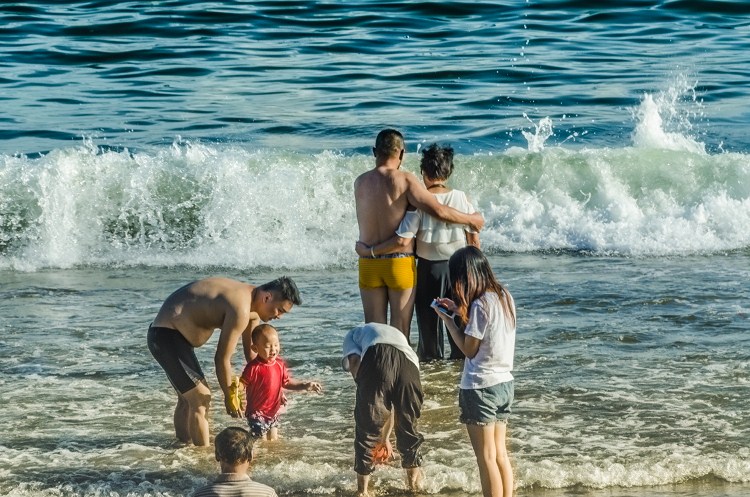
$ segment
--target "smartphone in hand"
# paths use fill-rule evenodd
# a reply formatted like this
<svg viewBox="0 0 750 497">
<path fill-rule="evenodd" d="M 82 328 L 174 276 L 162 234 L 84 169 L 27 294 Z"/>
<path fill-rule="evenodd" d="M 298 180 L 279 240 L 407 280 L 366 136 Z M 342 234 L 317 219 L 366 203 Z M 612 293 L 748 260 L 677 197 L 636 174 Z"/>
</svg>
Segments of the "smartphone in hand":
<svg viewBox="0 0 750 497">
<path fill-rule="evenodd" d="M 436 299 L 432 301 L 431 306 L 447 316 L 452 319 L 455 317 L 455 313 L 450 311 L 446 308 L 440 305 Z"/>
</svg>

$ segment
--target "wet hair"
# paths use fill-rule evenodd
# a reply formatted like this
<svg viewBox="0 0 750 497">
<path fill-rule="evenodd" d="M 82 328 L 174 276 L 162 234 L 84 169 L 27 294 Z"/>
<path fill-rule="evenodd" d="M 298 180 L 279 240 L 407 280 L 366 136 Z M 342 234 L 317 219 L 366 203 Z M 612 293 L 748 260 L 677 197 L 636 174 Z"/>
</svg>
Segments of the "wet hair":
<svg viewBox="0 0 750 497">
<path fill-rule="evenodd" d="M 292 279 L 286 276 L 284 276 L 261 285 L 257 288 L 260 290 L 274 293 L 276 298 L 289 301 L 294 305 L 301 305 L 302 301 L 299 292 L 295 283 Z"/>
<path fill-rule="evenodd" d="M 277 330 L 272 326 L 266 323 L 262 323 L 254 328 L 251 333 L 252 337 L 252 343 L 257 344 L 261 336 L 264 335 L 267 331 L 272 330 L 277 333 Z"/>
<path fill-rule="evenodd" d="M 242 428 L 236 427 L 228 427 L 221 431 L 215 438 L 215 455 L 217 460 L 225 462 L 229 464 L 237 464 L 252 461 L 252 449 L 253 439 L 249 432 Z"/>
<path fill-rule="evenodd" d="M 452 147 L 448 146 L 441 146 L 434 142 L 422 151 L 422 157 L 420 165 L 420 171 L 432 180 L 447 180 L 452 174 L 454 167 L 453 159 L 454 155 L 454 151 Z"/>
<path fill-rule="evenodd" d="M 376 138 L 374 150 L 376 157 L 389 157 L 397 155 L 404 150 L 405 146 L 403 135 L 398 131 L 394 129 L 385 129 L 380 131 Z"/>
<path fill-rule="evenodd" d="M 481 250 L 470 245 L 456 251 L 449 260 L 449 272 L 453 297 L 458 309 L 456 313 L 464 327 L 468 322 L 468 314 L 471 303 L 487 292 L 497 293 L 504 315 L 515 324 L 516 319 L 515 310 L 509 293 L 496 278 L 486 257 Z"/>
</svg>

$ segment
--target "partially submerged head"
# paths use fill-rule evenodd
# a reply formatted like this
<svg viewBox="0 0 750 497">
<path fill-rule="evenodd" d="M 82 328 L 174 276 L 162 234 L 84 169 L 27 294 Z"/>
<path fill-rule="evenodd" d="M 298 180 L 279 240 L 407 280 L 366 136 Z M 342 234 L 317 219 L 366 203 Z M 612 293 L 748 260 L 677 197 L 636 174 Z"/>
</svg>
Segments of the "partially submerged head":
<svg viewBox="0 0 750 497">
<path fill-rule="evenodd" d="M 432 180 L 447 180 L 452 174 L 454 167 L 453 159 L 454 155 L 453 147 L 447 146 L 441 146 L 434 142 L 422 151 L 422 158 L 420 164 L 420 169 L 423 175 Z"/>
<path fill-rule="evenodd" d="M 228 427 L 221 431 L 215 438 L 215 456 L 217 461 L 222 464 L 222 468 L 229 465 L 229 467 L 251 462 L 253 457 L 252 448 L 253 439 L 247 430 L 237 427 Z"/>
<path fill-rule="evenodd" d="M 373 148 L 373 152 L 377 160 L 384 160 L 390 158 L 398 158 L 400 161 L 403 157 L 405 146 L 403 135 L 398 131 L 394 129 L 385 129 L 380 131 L 376 138 L 375 147 Z"/>
<path fill-rule="evenodd" d="M 277 330 L 273 326 L 266 324 L 260 324 L 253 329 L 252 334 L 252 350 L 257 353 L 259 358 L 265 362 L 274 362 L 280 353 L 280 344 Z"/>
<path fill-rule="evenodd" d="M 279 318 L 284 314 L 290 311 L 294 305 L 301 305 L 302 301 L 296 285 L 291 278 L 284 276 L 261 285 L 256 288 L 257 293 L 256 298 L 257 302 L 254 302 L 253 309 L 259 316 L 262 321 L 268 321 Z"/>
</svg>

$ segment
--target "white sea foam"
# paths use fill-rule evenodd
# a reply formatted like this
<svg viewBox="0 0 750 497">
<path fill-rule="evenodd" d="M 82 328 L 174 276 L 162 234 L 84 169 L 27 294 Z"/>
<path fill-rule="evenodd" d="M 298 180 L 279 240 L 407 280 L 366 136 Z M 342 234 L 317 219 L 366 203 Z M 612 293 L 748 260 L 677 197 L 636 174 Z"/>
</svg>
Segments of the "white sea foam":
<svg viewBox="0 0 750 497">
<path fill-rule="evenodd" d="M 636 147 L 682 151 L 698 154 L 705 154 L 705 145 L 693 137 L 694 131 L 694 121 L 702 119 L 703 105 L 699 99 L 696 90 L 697 82 L 689 80 L 686 74 L 679 74 L 672 78 L 668 87 L 661 91 L 651 94 L 645 93 L 640 104 L 634 111 L 636 124 L 633 134 L 633 142 Z"/>
<path fill-rule="evenodd" d="M 96 152 L 88 147 L 55 151 L 39 159 L 4 157 L 0 165 L 3 216 L 0 220 L 0 267 L 33 270 L 43 267 L 69 267 L 82 264 L 209 265 L 319 268 L 354 265 L 352 242 L 357 237 L 351 186 L 356 175 L 370 167 L 369 158 L 331 153 L 312 155 L 201 145 L 182 144 L 152 152 Z M 534 152 L 511 150 L 504 154 L 461 156 L 452 183 L 470 194 L 488 222 L 481 236 L 487 249 L 507 251 L 569 250 L 640 255 L 680 255 L 741 249 L 750 245 L 750 235 L 744 228 L 750 221 L 750 162 L 744 154 L 709 155 L 700 151 L 642 148 L 575 150 L 554 147 Z M 415 169 L 415 158 L 410 158 L 406 168 Z"/>
<path fill-rule="evenodd" d="M 679 132 L 667 131 L 662 114 L 665 105 L 659 105 L 651 94 L 645 94 L 641 104 L 637 111 L 638 115 L 638 124 L 635 130 L 633 139 L 635 146 L 642 148 L 654 148 L 689 152 L 697 154 L 705 153 L 705 145 Z"/>
<path fill-rule="evenodd" d="M 95 452 L 57 450 L 50 452 L 16 451 L 5 446 L 0 461 L 7 475 L 15 479 L 20 468 L 39 473 L 11 489 L 9 495 L 26 496 L 35 495 L 88 496 L 105 495 L 120 496 L 175 495 L 187 493 L 211 480 L 214 470 L 204 457 L 182 451 L 170 452 L 136 445 L 123 445 Z M 671 484 L 713 476 L 735 483 L 750 483 L 750 465 L 747 454 L 718 454 L 708 457 L 676 447 L 674 453 L 626 460 L 619 458 L 600 459 L 573 452 L 564 457 L 531 459 L 521 454 L 513 455 L 517 489 L 539 487 L 553 489 L 567 488 L 578 485 L 590 488 L 641 487 Z M 253 478 L 293 495 L 325 495 L 354 490 L 354 478 L 346 462 L 290 459 L 270 464 L 259 461 L 253 466 Z M 446 492 L 474 493 L 480 491 L 478 474 L 473 453 L 469 447 L 446 455 L 427 450 L 424 465 L 426 491 L 431 494 Z M 376 474 L 378 488 L 385 492 L 404 491 L 403 472 L 397 461 L 392 465 L 378 468 Z M 66 473 L 60 472 L 54 468 L 66 468 Z"/>
<path fill-rule="evenodd" d="M 94 264 L 163 266 L 181 264 L 204 266 L 320 268 L 355 264 L 352 242 L 357 237 L 352 188 L 355 177 L 372 166 L 370 157 L 329 152 L 302 154 L 287 150 L 252 149 L 236 145 L 211 145 L 177 140 L 169 147 L 134 152 L 101 150 L 87 139 L 79 147 L 55 150 L 41 157 L 3 156 L 0 162 L 0 267 L 24 270 Z M 488 222 L 481 236 L 486 249 L 511 252 L 566 250 L 633 255 L 682 255 L 743 249 L 750 246 L 750 235 L 744 227 L 750 222 L 750 161 L 745 153 L 707 154 L 703 144 L 691 136 L 693 111 L 684 111 L 686 93 L 693 107 L 700 109 L 693 85 L 676 83 L 666 91 L 645 95 L 634 113 L 633 147 L 580 149 L 547 146 L 555 131 L 549 116 L 534 122 L 526 115 L 534 130 L 523 130 L 529 149 L 511 148 L 504 152 L 459 156 L 452 184 L 468 192 Z M 417 171 L 417 156 L 407 155 L 406 169 Z"/>
</svg>

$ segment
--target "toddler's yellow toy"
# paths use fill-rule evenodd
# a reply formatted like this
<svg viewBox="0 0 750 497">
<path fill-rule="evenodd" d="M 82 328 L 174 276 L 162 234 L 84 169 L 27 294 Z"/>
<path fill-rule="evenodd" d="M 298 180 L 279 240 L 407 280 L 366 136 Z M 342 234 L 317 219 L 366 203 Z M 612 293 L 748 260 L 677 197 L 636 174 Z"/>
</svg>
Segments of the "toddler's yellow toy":
<svg viewBox="0 0 750 497">
<path fill-rule="evenodd" d="M 236 412 L 240 413 L 242 408 L 242 385 L 239 380 L 239 376 L 234 376 L 231 383 L 229 387 L 229 397 L 231 405 Z"/>
</svg>

